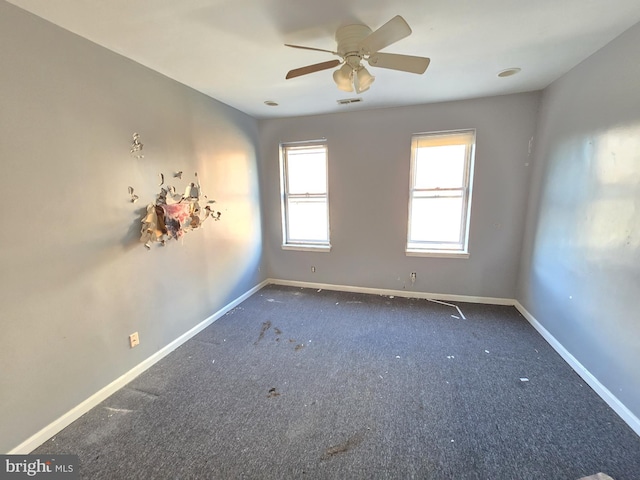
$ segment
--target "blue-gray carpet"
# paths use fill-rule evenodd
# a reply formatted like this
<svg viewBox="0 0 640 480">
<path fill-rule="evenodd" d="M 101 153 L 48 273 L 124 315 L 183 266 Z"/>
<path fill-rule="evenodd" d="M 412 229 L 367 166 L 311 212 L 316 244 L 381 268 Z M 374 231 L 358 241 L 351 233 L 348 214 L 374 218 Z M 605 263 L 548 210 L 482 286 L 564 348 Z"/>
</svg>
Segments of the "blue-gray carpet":
<svg viewBox="0 0 640 480">
<path fill-rule="evenodd" d="M 98 479 L 410 479 L 518 479 L 573 480 L 602 471 L 619 480 L 640 479 L 640 438 L 587 386 L 513 307 L 458 304 L 467 319 L 461 319 L 454 308 L 422 300 L 277 286 L 271 285 L 261 290 L 32 453 L 79 454 L 81 478 Z"/>
</svg>

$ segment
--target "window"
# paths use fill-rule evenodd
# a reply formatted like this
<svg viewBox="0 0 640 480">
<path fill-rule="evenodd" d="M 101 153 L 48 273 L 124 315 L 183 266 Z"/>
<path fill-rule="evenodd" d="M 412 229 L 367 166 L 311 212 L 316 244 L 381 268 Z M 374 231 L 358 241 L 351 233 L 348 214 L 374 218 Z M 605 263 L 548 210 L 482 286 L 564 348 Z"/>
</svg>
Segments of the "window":
<svg viewBox="0 0 640 480">
<path fill-rule="evenodd" d="M 303 249 L 330 250 L 327 175 L 327 147 L 325 142 L 281 144 L 281 183 L 282 205 L 283 249 Z"/>
<path fill-rule="evenodd" d="M 415 134 L 412 138 L 411 172 L 407 251 L 407 255 L 445 256 L 468 257 L 468 232 L 475 143 L 475 130 Z"/>
</svg>

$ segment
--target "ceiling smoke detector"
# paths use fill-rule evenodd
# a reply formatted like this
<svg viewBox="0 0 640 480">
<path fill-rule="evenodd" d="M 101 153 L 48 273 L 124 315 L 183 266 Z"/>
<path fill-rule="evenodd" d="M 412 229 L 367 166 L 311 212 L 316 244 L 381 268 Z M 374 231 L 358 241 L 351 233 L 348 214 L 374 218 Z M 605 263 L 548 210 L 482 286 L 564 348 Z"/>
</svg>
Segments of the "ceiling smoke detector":
<svg viewBox="0 0 640 480">
<path fill-rule="evenodd" d="M 515 67 L 513 68 L 509 68 L 502 71 L 498 73 L 498 77 L 502 78 L 512 76 L 520 72 L 522 68 Z"/>
</svg>

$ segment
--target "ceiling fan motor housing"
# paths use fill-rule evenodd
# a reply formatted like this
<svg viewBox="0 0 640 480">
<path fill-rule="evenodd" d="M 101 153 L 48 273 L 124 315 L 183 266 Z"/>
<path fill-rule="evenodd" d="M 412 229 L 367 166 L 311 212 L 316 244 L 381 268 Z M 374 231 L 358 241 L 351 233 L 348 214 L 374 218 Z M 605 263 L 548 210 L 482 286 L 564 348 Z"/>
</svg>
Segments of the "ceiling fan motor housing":
<svg viewBox="0 0 640 480">
<path fill-rule="evenodd" d="M 341 27 L 336 31 L 337 52 L 353 68 L 357 68 L 365 53 L 370 53 L 368 52 L 361 52 L 359 48 L 360 42 L 373 32 L 368 26 L 356 24 Z"/>
</svg>

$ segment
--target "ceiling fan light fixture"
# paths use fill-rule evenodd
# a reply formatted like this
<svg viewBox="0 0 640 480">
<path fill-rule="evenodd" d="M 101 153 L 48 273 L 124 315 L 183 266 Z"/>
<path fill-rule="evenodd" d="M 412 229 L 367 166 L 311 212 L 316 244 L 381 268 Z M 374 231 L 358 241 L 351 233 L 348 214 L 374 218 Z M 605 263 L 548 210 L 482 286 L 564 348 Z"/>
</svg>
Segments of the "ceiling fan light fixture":
<svg viewBox="0 0 640 480">
<path fill-rule="evenodd" d="M 353 92 L 353 72 L 350 66 L 345 63 L 342 67 L 333 72 L 333 78 L 336 84 L 340 90 L 347 92 Z"/>
<path fill-rule="evenodd" d="M 354 83 L 356 92 L 359 93 L 363 92 L 369 89 L 371 85 L 375 80 L 375 77 L 368 72 L 365 67 L 361 67 L 354 72 Z"/>
</svg>

